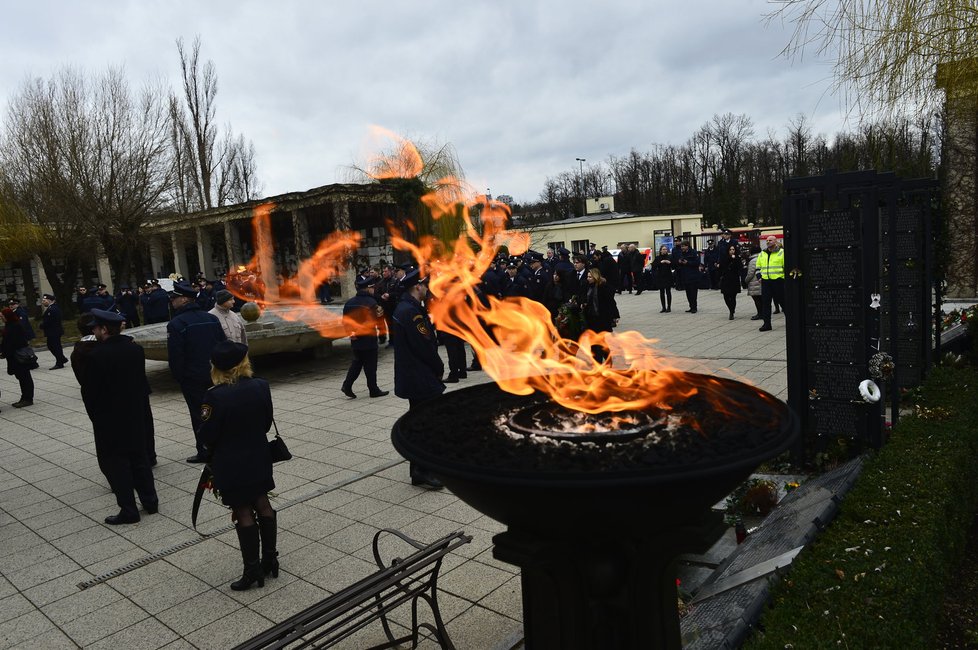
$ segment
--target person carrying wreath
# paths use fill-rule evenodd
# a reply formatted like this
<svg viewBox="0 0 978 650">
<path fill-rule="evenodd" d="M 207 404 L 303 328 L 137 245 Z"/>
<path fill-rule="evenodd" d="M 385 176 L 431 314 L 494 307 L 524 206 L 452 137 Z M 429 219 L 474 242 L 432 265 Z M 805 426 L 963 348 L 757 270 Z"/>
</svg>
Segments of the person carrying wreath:
<svg viewBox="0 0 978 650">
<path fill-rule="evenodd" d="M 267 434 L 273 423 L 273 408 L 269 384 L 265 380 L 253 377 L 247 346 L 233 341 L 223 341 L 216 344 L 211 354 L 211 378 L 214 385 L 206 393 L 201 408 L 199 437 L 205 448 L 213 474 L 213 484 L 224 505 L 230 507 L 239 542 L 244 567 L 242 577 L 229 585 L 233 591 L 248 590 L 254 583 L 263 588 L 266 575 L 278 578 L 279 566 L 276 544 L 277 532 L 277 516 L 269 501 L 268 494 L 275 487 Z"/>
</svg>

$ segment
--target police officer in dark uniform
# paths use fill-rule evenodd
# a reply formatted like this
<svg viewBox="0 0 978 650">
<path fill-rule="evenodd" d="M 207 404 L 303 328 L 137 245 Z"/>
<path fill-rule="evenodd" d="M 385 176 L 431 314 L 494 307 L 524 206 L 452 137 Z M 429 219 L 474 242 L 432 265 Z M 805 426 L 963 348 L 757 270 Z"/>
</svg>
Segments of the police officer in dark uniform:
<svg viewBox="0 0 978 650">
<path fill-rule="evenodd" d="M 202 310 L 195 300 L 197 293 L 190 285 L 183 282 L 175 282 L 169 296 L 174 315 L 167 324 L 168 363 L 172 374 L 180 386 L 189 410 L 196 441 L 197 454 L 186 459 L 188 463 L 206 463 L 205 451 L 199 435 L 201 406 L 207 390 L 211 386 L 210 361 L 212 350 L 218 342 L 226 340 L 226 336 L 218 318 Z"/>
<path fill-rule="evenodd" d="M 13 297 L 8 300 L 8 305 L 14 312 L 19 317 L 21 326 L 28 341 L 34 339 L 36 335 L 31 325 L 28 311 L 24 308 L 16 297 Z"/>
<path fill-rule="evenodd" d="M 342 393 L 353 400 L 357 395 L 351 390 L 362 370 L 366 377 L 370 397 L 384 397 L 390 392 L 381 390 L 377 384 L 378 342 L 378 333 L 384 329 L 383 309 L 374 298 L 375 289 L 380 279 L 376 277 L 366 277 L 356 280 L 357 294 L 344 304 L 343 313 L 344 324 L 350 336 L 353 359 L 341 388 Z"/>
<path fill-rule="evenodd" d="M 61 341 L 64 332 L 63 323 L 63 316 L 54 296 L 50 294 L 43 294 L 42 301 L 43 310 L 40 326 L 46 337 L 47 348 L 55 358 L 55 364 L 50 370 L 63 368 L 68 361 L 64 354 Z"/>
<path fill-rule="evenodd" d="M 548 292 L 548 286 L 552 281 L 552 273 L 548 273 L 544 265 L 544 258 L 543 254 L 531 250 L 528 254 L 529 261 L 528 265 L 531 272 L 527 282 L 527 296 L 535 301 L 543 303 L 544 299 Z"/>
<path fill-rule="evenodd" d="M 152 280 L 147 282 L 140 300 L 143 310 L 143 316 L 146 324 L 151 324 L 165 322 L 169 320 L 170 312 L 170 300 L 166 291 L 162 289 L 157 280 Z"/>
<path fill-rule="evenodd" d="M 126 320 L 126 327 L 129 328 L 140 326 L 140 320 L 138 310 L 138 299 L 129 286 L 122 286 L 115 299 L 116 306 L 121 314 L 125 316 Z"/>
<path fill-rule="evenodd" d="M 502 279 L 501 284 L 501 292 L 503 297 L 523 297 L 527 296 L 527 287 L 525 279 L 519 275 L 518 263 L 511 258 L 507 265 L 505 274 Z"/>
<path fill-rule="evenodd" d="M 426 310 L 422 303 L 427 294 L 427 278 L 422 278 L 419 269 L 414 269 L 401 280 L 404 293 L 394 312 L 392 320 L 392 338 L 394 345 L 395 395 L 409 401 L 410 409 L 443 393 L 446 385 L 440 380 L 444 372 L 444 364 L 438 353 L 436 335 Z M 436 489 L 443 488 L 441 482 L 431 476 L 422 468 L 411 462 L 410 473 L 412 485 L 420 485 Z"/>
<path fill-rule="evenodd" d="M 145 370 L 144 350 L 129 337 L 120 334 L 125 317 L 114 312 L 96 309 L 90 313 L 94 319 L 93 332 L 98 342 L 87 357 L 80 378 L 82 398 L 92 422 L 98 463 L 116 498 L 120 512 L 105 518 L 105 522 L 111 525 L 134 523 L 140 520 L 134 490 L 148 515 L 157 513 L 159 504 L 147 455 L 146 426 L 153 421 L 148 397 L 150 389 Z"/>
<path fill-rule="evenodd" d="M 102 306 L 96 307 L 108 311 L 112 311 L 116 309 L 116 303 L 115 299 L 108 291 L 107 285 L 103 283 L 96 284 L 96 291 L 94 297 L 100 304 Z"/>
</svg>

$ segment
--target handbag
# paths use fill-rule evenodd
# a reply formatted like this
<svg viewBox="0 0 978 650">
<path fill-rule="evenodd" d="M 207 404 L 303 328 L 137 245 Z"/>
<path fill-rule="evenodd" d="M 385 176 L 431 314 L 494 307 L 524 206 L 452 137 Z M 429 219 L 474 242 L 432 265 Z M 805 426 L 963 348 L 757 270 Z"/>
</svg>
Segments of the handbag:
<svg viewBox="0 0 978 650">
<path fill-rule="evenodd" d="M 25 366 L 35 369 L 39 366 L 37 365 L 38 359 L 32 348 L 29 346 L 24 346 L 14 351 L 14 361 L 19 364 Z"/>
<path fill-rule="evenodd" d="M 273 425 L 275 428 L 275 437 L 267 442 L 272 462 L 275 463 L 289 460 L 293 457 L 286 444 L 279 434 L 275 421 L 273 419 Z"/>
</svg>

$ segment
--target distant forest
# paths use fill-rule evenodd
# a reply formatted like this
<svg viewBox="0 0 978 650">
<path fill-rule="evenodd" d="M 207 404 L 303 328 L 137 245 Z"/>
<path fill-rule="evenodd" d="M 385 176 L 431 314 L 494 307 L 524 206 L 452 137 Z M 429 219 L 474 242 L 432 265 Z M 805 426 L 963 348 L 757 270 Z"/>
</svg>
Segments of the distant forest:
<svg viewBox="0 0 978 650">
<path fill-rule="evenodd" d="M 514 206 L 514 213 L 524 216 L 524 223 L 541 223 L 583 214 L 584 197 L 615 196 L 615 212 L 631 212 L 645 215 L 702 213 L 706 222 L 729 226 L 746 224 L 773 225 L 780 223 L 784 181 L 789 178 L 819 175 L 829 170 L 850 171 L 871 169 L 894 172 L 903 178 L 935 177 L 939 166 L 943 124 L 936 118 L 928 123 L 903 119 L 860 125 L 855 131 L 840 133 L 831 139 L 814 133 L 804 116 L 791 121 L 783 138 L 769 132 L 765 138 L 757 139 L 749 116 L 728 114 L 716 115 L 682 145 L 656 144 L 644 152 L 634 149 L 625 156 L 612 156 L 605 162 L 570 170 L 548 178 L 537 204 Z"/>
</svg>

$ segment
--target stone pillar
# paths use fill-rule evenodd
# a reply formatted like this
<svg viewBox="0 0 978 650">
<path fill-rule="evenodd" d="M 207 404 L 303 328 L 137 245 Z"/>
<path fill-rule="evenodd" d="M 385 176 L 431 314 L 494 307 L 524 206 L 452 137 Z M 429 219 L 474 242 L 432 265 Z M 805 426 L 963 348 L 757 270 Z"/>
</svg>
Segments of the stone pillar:
<svg viewBox="0 0 978 650">
<path fill-rule="evenodd" d="M 47 276 L 42 263 L 39 257 L 35 255 L 33 258 L 33 262 L 37 269 L 38 273 L 38 279 L 39 289 L 42 294 L 54 294 L 53 288 Z"/>
<path fill-rule="evenodd" d="M 307 219 L 300 209 L 292 209 L 291 214 L 298 270 L 297 278 L 302 302 L 311 303 L 317 302 L 315 293 L 316 288 L 312 271 L 302 273 L 303 263 L 311 256 L 311 247 Z"/>
<path fill-rule="evenodd" d="M 974 300 L 978 295 L 978 233 L 975 228 L 978 223 L 978 59 L 970 59 L 938 66 L 937 85 L 945 91 L 945 107 L 946 137 L 944 151 L 947 170 L 943 188 L 943 203 L 946 221 L 947 247 L 947 299 Z"/>
<path fill-rule="evenodd" d="M 112 278 L 111 267 L 109 261 L 100 245 L 97 250 L 96 259 L 96 267 L 100 282 L 106 285 L 109 293 L 115 294 L 114 285 Z"/>
<path fill-rule="evenodd" d="M 189 267 L 186 258 L 185 250 L 181 244 L 181 239 L 178 232 L 171 232 L 171 242 L 174 260 L 175 273 L 182 277 L 187 278 Z"/>
<path fill-rule="evenodd" d="M 157 278 L 162 271 L 164 262 L 163 261 L 163 245 L 160 237 L 154 236 L 149 238 L 149 252 L 151 265 L 152 275 L 153 278 Z"/>
<path fill-rule="evenodd" d="M 214 279 L 214 269 L 212 251 L 212 243 L 210 235 L 204 228 L 196 227 L 195 230 L 199 267 L 207 279 Z"/>
<path fill-rule="evenodd" d="M 255 226 L 255 252 L 261 277 L 265 287 L 265 302 L 276 302 L 279 296 L 277 266 L 274 255 L 274 242 L 272 234 L 271 220 L 272 216 L 271 203 L 255 208 L 255 215 L 253 219 Z"/>
<path fill-rule="evenodd" d="M 334 216 L 334 227 L 335 231 L 347 231 L 352 229 L 348 202 L 339 202 L 333 204 Z M 347 298 L 352 297 L 356 292 L 355 288 L 356 270 L 355 268 L 348 267 L 345 273 L 336 278 L 340 286 L 340 293 L 342 297 Z"/>
<path fill-rule="evenodd" d="M 238 229 L 233 227 L 230 220 L 223 223 L 226 252 L 228 261 L 228 272 L 235 270 L 237 266 L 243 264 L 243 254 Z"/>
</svg>

